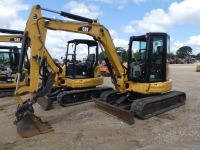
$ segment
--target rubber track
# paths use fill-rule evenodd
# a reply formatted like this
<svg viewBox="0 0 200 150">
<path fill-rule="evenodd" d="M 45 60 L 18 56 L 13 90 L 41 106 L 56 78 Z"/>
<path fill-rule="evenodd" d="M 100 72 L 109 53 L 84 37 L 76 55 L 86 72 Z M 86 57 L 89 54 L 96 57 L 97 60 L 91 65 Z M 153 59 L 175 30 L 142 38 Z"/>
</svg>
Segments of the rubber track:
<svg viewBox="0 0 200 150">
<path fill-rule="evenodd" d="M 95 87 L 97 88 L 83 89 L 72 90 L 61 92 L 62 93 L 58 94 L 57 99 L 58 103 L 62 106 L 65 107 L 69 106 L 83 103 L 92 101 L 92 97 L 91 99 L 90 95 L 94 93 L 95 94 L 97 95 L 93 96 L 96 98 L 100 96 L 101 93 L 101 92 L 109 90 L 113 90 L 113 88 L 109 87 Z M 67 103 L 64 102 L 64 97 L 66 97 L 67 96 L 72 96 L 74 97 L 74 99 L 73 102 Z M 83 95 L 85 96 L 80 97 L 82 98 L 84 99 L 80 99 L 80 98 L 77 100 L 76 101 L 75 97 L 77 97 Z M 89 97 L 88 96 L 90 97 L 89 99 L 85 99 L 85 97 Z M 98 93 L 99 91 L 100 93 Z"/>
<path fill-rule="evenodd" d="M 102 93 L 100 98 L 94 98 L 94 100 L 98 108 L 112 115 L 129 124 L 133 124 L 134 123 L 133 118 L 135 116 L 141 119 L 147 119 L 154 116 L 161 114 L 165 112 L 181 106 L 185 104 L 186 98 L 186 97 L 185 93 L 177 91 L 173 91 L 163 94 L 155 95 L 137 99 L 132 101 L 132 102 L 120 105 L 115 105 L 116 100 L 112 100 L 108 102 L 107 103 L 107 98 L 111 95 L 116 93 L 118 91 L 112 90 L 114 91 L 106 91 Z M 119 99 L 121 98 L 120 96 Z"/>
<path fill-rule="evenodd" d="M 148 97 L 140 99 L 134 100 L 131 106 L 131 109 L 134 113 L 134 115 L 141 119 L 147 119 L 154 116 L 161 114 L 165 112 L 181 106 L 185 104 L 186 98 L 186 97 L 185 93 L 177 91 L 172 91 L 164 94 Z M 144 115 L 143 113 L 145 105 L 152 103 L 161 102 L 164 100 L 170 100 L 171 99 L 177 99 L 178 101 L 177 103 L 168 107 L 164 108 L 160 110 L 158 110 L 152 113 Z M 175 101 L 176 100 L 172 101 L 175 102 Z M 179 99 L 182 98 L 184 99 Z M 167 101 L 163 101 L 165 102 Z"/>
<path fill-rule="evenodd" d="M 11 96 L 14 96 L 14 93 L 15 89 L 11 89 L 7 90 L 6 89 L 4 90 L 0 90 L 0 98 Z"/>
<path fill-rule="evenodd" d="M 108 99 L 108 96 L 117 94 L 118 92 L 115 90 L 110 90 L 103 92 L 100 96 L 100 100 L 105 102 L 110 103 L 112 103 L 110 101 L 108 102 L 107 97 Z M 115 100 L 114 99 L 114 101 L 115 101 Z"/>
</svg>

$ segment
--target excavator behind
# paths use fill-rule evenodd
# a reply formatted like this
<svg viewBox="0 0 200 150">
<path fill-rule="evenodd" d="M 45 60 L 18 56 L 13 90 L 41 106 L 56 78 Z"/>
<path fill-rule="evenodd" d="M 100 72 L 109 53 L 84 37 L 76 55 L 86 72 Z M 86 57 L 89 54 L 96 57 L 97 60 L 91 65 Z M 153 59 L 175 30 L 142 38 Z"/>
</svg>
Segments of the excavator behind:
<svg viewBox="0 0 200 150">
<path fill-rule="evenodd" d="M 102 76 L 110 76 L 110 72 L 109 72 L 108 68 L 104 62 L 103 61 L 99 64 L 100 68 L 100 72 Z M 122 58 L 123 54 L 123 51 L 117 50 L 117 53 L 121 62 L 124 66 L 126 66 L 126 62 L 123 61 L 123 56 Z"/>
<path fill-rule="evenodd" d="M 16 85 L 17 76 L 16 72 L 17 72 L 18 63 L 20 55 L 20 48 L 19 48 L 16 46 L 0 46 L 0 97 L 11 96 L 13 96 Z M 0 42 L 19 43 L 21 43 L 23 36 L 23 31 L 14 30 L 6 29 L 0 29 L 1 34 L 2 33 L 6 33 L 7 34 L 0 35 Z M 24 70 L 20 80 L 20 85 L 24 85 L 28 84 L 27 81 L 27 77 L 26 70 Z"/>
<path fill-rule="evenodd" d="M 55 65 L 45 47 L 45 41 L 47 29 L 52 30 L 58 30 L 85 34 L 90 36 L 99 43 L 101 49 L 105 51 L 106 56 L 105 61 L 109 69 L 115 90 L 112 89 L 101 92 L 100 98 L 95 95 L 92 95 L 97 107 L 110 113 L 130 124 L 134 124 L 134 115 L 144 119 L 155 116 L 185 104 L 186 97 L 185 93 L 177 91 L 171 91 L 172 87 L 172 81 L 169 75 L 169 69 L 167 61 L 167 53 L 169 50 L 170 36 L 166 33 L 148 33 L 144 35 L 130 37 L 129 44 L 127 67 L 123 66 L 120 61 L 111 37 L 108 30 L 96 20 L 79 16 L 61 11 L 57 11 L 41 7 L 40 5 L 35 5 L 32 9 L 29 18 L 27 22 L 22 44 L 22 55 L 20 55 L 20 61 L 18 69 L 19 78 L 23 64 L 24 57 L 22 57 L 26 50 L 27 43 L 31 43 L 30 75 L 30 86 L 19 86 L 16 90 L 15 97 L 19 106 L 16 112 L 16 118 L 15 122 L 17 126 L 17 131 L 20 136 L 24 137 L 28 137 L 53 131 L 53 128 L 48 123 L 44 122 L 38 117 L 34 115 L 31 108 L 38 100 L 50 95 L 53 85 L 60 82 L 63 77 L 65 70 Z M 73 21 L 60 20 L 52 18 L 43 17 L 41 11 L 46 11 L 59 14 L 59 15 L 75 20 Z M 52 72 L 43 72 L 42 79 L 45 83 L 43 88 L 38 89 L 39 76 L 41 68 L 46 68 L 47 64 L 51 67 Z M 24 105 L 22 98 L 20 97 L 20 93 L 25 91 L 30 93 L 30 98 Z M 138 48 L 140 55 L 139 59 L 135 59 L 132 54 L 134 49 Z M 113 73 L 112 66 L 115 71 Z M 77 97 L 75 95 L 71 97 Z"/>
<path fill-rule="evenodd" d="M 0 70 L 0 97 L 3 97 L 14 96 L 14 92 L 16 88 L 17 82 L 18 84 L 18 86 L 22 86 L 29 85 L 29 71 L 30 67 L 29 60 L 27 52 L 26 53 L 26 62 L 22 71 L 20 78 L 17 77 L 17 71 L 19 63 L 19 60 L 21 52 L 21 48 L 17 47 L 16 44 L 13 44 L 16 46 L 0 46 L 0 59 L 1 63 Z M 23 35 L 24 31 L 7 29 L 2 29 L 1 27 L 0 32 L 4 34 L 0 35 L 0 42 L 14 43 L 22 43 Z M 38 99 L 37 103 L 45 110 L 47 110 L 47 109 L 51 103 L 44 105 L 44 102 L 40 102 Z M 18 83 L 17 80 L 17 79 L 19 79 Z"/>
<path fill-rule="evenodd" d="M 102 84 L 103 84 L 103 79 L 100 75 L 100 73 L 98 63 L 98 59 L 99 47 L 98 42 L 94 41 L 95 40 L 81 39 L 73 39 L 75 40 L 68 41 L 66 55 L 64 60 L 63 71 L 65 71 L 63 76 L 64 78 L 59 77 L 59 82 L 63 84 L 61 85 L 53 86 L 50 99 L 53 101 L 58 101 L 59 104 L 64 107 L 76 104 L 79 104 L 91 101 L 91 96 L 93 95 L 97 95 L 95 96 L 100 97 L 101 92 L 108 90 L 112 90 L 114 88 L 106 87 L 95 87 Z M 87 50 L 86 58 L 80 58 L 80 54 L 76 54 L 79 53 L 76 51 L 83 51 L 83 49 L 84 45 L 87 49 L 86 52 Z"/>
</svg>

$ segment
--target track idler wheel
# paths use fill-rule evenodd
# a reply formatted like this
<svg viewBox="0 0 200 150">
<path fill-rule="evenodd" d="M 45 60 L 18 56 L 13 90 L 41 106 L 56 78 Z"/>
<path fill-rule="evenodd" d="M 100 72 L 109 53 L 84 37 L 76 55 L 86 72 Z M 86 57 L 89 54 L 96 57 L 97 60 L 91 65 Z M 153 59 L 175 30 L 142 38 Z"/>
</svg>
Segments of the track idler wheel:
<svg viewBox="0 0 200 150">
<path fill-rule="evenodd" d="M 17 123 L 17 131 L 20 136 L 24 138 L 32 137 L 33 136 L 46 133 L 54 131 L 51 125 L 50 126 L 47 122 L 43 122 L 40 118 L 36 116 L 32 113 L 28 111 L 24 114 L 24 115 L 22 119 Z"/>
</svg>

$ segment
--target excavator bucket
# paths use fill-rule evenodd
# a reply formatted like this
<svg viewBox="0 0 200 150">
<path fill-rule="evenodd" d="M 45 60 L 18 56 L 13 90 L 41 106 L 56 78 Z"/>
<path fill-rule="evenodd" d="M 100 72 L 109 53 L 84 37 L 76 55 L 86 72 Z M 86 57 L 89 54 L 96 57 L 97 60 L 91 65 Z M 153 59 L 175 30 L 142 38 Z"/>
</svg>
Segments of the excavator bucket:
<svg viewBox="0 0 200 150">
<path fill-rule="evenodd" d="M 38 98 L 40 101 L 42 105 L 43 103 L 45 107 L 48 106 L 46 99 L 44 99 L 46 95 L 48 95 L 50 92 L 52 88 L 54 81 L 55 75 L 56 75 L 55 73 L 51 73 L 48 77 L 46 86 L 40 91 L 36 94 L 34 96 L 32 99 L 32 100 L 27 101 L 26 103 L 18 107 L 16 114 L 16 118 L 20 118 L 18 122 L 17 120 L 17 131 L 20 136 L 25 138 L 34 136 L 39 134 L 43 134 L 49 132 L 54 131 L 52 127 L 46 122 L 43 122 L 40 118 L 36 116 L 27 109 L 33 106 L 32 105 L 38 101 Z"/>
<path fill-rule="evenodd" d="M 29 112 L 26 112 L 24 115 L 23 119 L 21 120 L 20 121 L 17 125 L 17 131 L 20 136 L 26 138 L 41 134 L 42 134 L 54 131 L 52 127 L 46 122 L 42 122 L 42 120 L 38 117 L 36 117 L 33 113 Z"/>
</svg>

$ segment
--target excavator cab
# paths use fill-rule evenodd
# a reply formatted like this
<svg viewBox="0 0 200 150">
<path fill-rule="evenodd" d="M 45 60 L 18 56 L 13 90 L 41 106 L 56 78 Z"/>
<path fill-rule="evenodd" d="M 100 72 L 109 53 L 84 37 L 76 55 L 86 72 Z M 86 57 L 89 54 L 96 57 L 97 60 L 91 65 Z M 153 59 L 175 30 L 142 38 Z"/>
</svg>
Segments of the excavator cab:
<svg viewBox="0 0 200 150">
<path fill-rule="evenodd" d="M 19 57 L 20 53 L 19 52 L 19 48 L 15 46 L 0 46 L 0 64 L 1 62 L 0 70 L 1 72 L 5 72 L 6 75 L 6 69 L 7 71 L 9 67 L 10 71 L 12 71 L 12 73 L 15 72 L 18 65 Z"/>
<path fill-rule="evenodd" d="M 73 39 L 75 40 L 68 41 L 66 56 L 65 64 L 66 66 L 66 77 L 69 78 L 77 79 L 84 78 L 94 78 L 94 70 L 96 67 L 98 63 L 98 44 L 96 41 L 92 40 L 78 39 Z M 85 61 L 83 57 L 81 61 L 80 58 L 78 60 L 77 55 L 77 49 L 79 50 L 81 50 L 77 48 L 82 46 L 85 45 L 87 46 L 87 55 L 85 59 Z M 96 53 L 91 53 L 92 47 L 95 52 Z M 72 48 L 70 48 L 71 46 L 72 44 Z"/>
<path fill-rule="evenodd" d="M 19 64 L 19 60 L 21 52 L 21 49 L 16 46 L 0 46 L 0 97 L 12 96 L 14 95 L 14 91 L 16 87 L 17 83 L 17 71 Z M 0 33 L 4 33 L 0 35 L 0 42 L 17 43 L 21 43 L 23 38 L 23 31 L 7 29 L 4 29 L 0 28 Z M 24 69 L 22 74 L 19 79 L 18 85 L 27 85 L 28 83 L 27 72 L 29 71 L 26 69 Z M 25 66 L 28 67 L 28 66 L 29 65 Z"/>
<path fill-rule="evenodd" d="M 128 54 L 128 79 L 129 81 L 145 83 L 162 82 L 166 82 L 167 80 L 167 72 L 166 74 L 167 68 L 167 58 L 168 46 L 167 48 L 170 39 L 168 35 L 165 33 L 148 33 L 148 34 L 140 36 L 133 36 L 130 38 Z M 133 49 L 137 51 L 138 51 L 138 54 L 136 58 L 133 54 Z"/>
<path fill-rule="evenodd" d="M 13 92 L 10 91 L 13 91 L 16 85 L 16 73 L 18 65 L 20 54 L 20 48 L 19 48 L 16 46 L 0 46 L 0 97 L 11 96 L 13 96 Z M 25 76 L 21 76 L 20 82 L 21 81 L 22 83 L 25 77 Z"/>
</svg>

